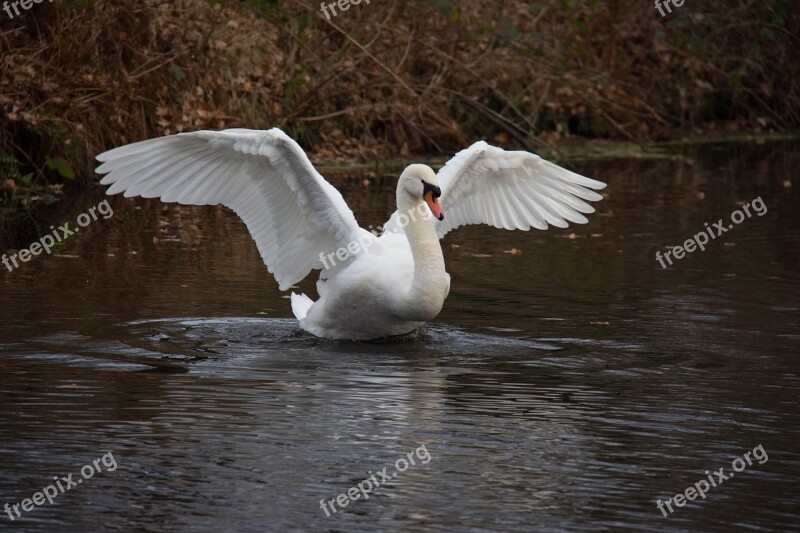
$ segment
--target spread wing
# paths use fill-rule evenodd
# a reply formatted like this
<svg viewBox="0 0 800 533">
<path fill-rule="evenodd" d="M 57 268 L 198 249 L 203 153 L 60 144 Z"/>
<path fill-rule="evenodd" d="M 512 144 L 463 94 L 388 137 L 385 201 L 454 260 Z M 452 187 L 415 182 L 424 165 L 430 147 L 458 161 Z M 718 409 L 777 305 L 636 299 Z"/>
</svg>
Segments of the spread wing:
<svg viewBox="0 0 800 533">
<path fill-rule="evenodd" d="M 455 155 L 436 175 L 442 194 L 439 200 L 444 214 L 444 221 L 433 220 L 440 238 L 455 228 L 470 224 L 488 224 L 498 228 L 528 230 L 532 227 L 544 230 L 550 225 L 565 228 L 569 222 L 581 224 L 588 222 L 584 215 L 596 211 L 586 202 L 602 200 L 602 196 L 594 191 L 606 187 L 604 183 L 584 177 L 547 161 L 533 153 L 521 151 L 507 151 L 480 141 Z M 398 231 L 396 212 L 386 225 L 387 231 Z"/>
<path fill-rule="evenodd" d="M 114 149 L 96 156 L 101 163 L 96 172 L 106 175 L 100 184 L 109 185 L 108 194 L 124 192 L 126 197 L 139 196 L 190 205 L 224 205 L 234 210 L 245 222 L 267 267 L 284 291 L 305 277 L 313 268 L 321 268 L 320 253 L 327 254 L 351 242 L 360 231 L 353 214 L 339 192 L 316 171 L 299 145 L 278 128 L 266 131 L 239 129 L 185 133 L 143 141 Z"/>
</svg>

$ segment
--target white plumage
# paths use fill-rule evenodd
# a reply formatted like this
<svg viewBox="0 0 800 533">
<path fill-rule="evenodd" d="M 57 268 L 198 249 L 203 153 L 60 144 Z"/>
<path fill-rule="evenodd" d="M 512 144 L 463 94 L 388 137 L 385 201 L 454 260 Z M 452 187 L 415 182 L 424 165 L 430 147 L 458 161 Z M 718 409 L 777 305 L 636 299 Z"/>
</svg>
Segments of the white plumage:
<svg viewBox="0 0 800 533">
<path fill-rule="evenodd" d="M 276 127 L 268 131 L 237 129 L 185 133 L 130 144 L 98 155 L 98 173 L 106 174 L 100 184 L 109 185 L 108 194 L 124 193 L 125 197 L 138 196 L 194 205 L 224 204 L 234 210 L 245 222 L 269 271 L 285 291 L 316 269 L 322 270 L 317 286 L 320 297 L 315 303 L 305 295 L 292 294 L 292 310 L 304 329 L 323 338 L 368 339 L 408 333 L 438 315 L 449 290 L 450 279 L 445 270 L 439 239 L 458 226 L 485 223 L 499 228 L 528 230 L 588 222 L 583 214 L 595 211 L 587 202 L 603 198 L 590 189 L 602 189 L 605 184 L 571 172 L 527 152 L 507 151 L 479 142 L 457 154 L 437 175 L 426 165 L 411 165 L 402 173 L 397 186 L 397 210 L 390 219 L 381 238 L 359 227 L 341 194 L 316 171 L 300 146 Z M 441 221 L 430 215 L 432 209 L 438 217 L 440 208 L 445 217 Z"/>
<path fill-rule="evenodd" d="M 450 231 L 463 225 L 486 224 L 502 229 L 512 230 L 547 229 L 548 224 L 561 228 L 568 228 L 568 222 L 583 224 L 589 221 L 582 215 L 596 211 L 583 200 L 598 201 L 603 197 L 590 189 L 603 189 L 604 183 L 579 175 L 553 164 L 530 152 L 504 150 L 480 141 L 458 153 L 436 174 L 442 190 L 441 205 L 447 215 L 443 221 L 435 221 L 437 233 L 441 239 Z M 385 226 L 387 230 L 395 232 L 398 213 L 395 212 Z"/>
</svg>

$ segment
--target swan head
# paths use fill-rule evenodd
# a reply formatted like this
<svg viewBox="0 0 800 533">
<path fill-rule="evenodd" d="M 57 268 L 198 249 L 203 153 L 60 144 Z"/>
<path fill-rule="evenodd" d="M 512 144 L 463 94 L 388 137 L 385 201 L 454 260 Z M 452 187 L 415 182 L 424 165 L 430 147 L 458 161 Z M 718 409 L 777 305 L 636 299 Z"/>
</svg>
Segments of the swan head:
<svg viewBox="0 0 800 533">
<path fill-rule="evenodd" d="M 441 190 L 438 184 L 436 173 L 429 166 L 421 164 L 414 164 L 407 167 L 401 175 L 398 184 L 398 192 L 402 190 L 414 198 L 419 198 L 425 201 L 434 217 L 443 221 L 444 215 L 438 200 L 441 195 Z"/>
</svg>

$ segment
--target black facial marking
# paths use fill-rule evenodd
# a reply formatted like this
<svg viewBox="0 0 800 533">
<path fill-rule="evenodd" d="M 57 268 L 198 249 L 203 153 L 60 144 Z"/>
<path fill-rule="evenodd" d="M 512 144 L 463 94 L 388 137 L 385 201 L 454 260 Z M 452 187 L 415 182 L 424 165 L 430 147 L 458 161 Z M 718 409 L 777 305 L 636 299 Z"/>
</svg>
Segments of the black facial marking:
<svg viewBox="0 0 800 533">
<path fill-rule="evenodd" d="M 432 192 L 434 197 L 437 198 L 441 196 L 441 190 L 439 186 L 432 185 L 425 181 L 421 180 L 423 184 L 423 196 L 429 192 Z"/>
</svg>

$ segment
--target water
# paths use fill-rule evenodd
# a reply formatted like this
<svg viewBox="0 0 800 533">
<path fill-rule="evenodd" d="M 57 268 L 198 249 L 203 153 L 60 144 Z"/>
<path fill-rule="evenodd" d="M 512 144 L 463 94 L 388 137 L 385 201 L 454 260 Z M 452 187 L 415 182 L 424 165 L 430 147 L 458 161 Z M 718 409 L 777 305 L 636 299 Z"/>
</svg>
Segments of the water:
<svg viewBox="0 0 800 533">
<path fill-rule="evenodd" d="M 799 530 L 800 420 L 797 409 L 800 294 L 799 144 L 787 142 L 677 149 L 677 158 L 574 163 L 571 167 L 611 184 L 588 226 L 524 233 L 469 226 L 447 236 L 444 248 L 453 289 L 442 313 L 421 335 L 393 343 L 326 342 L 298 331 L 287 301 L 267 273 L 242 223 L 222 208 L 180 208 L 146 200 L 113 198 L 114 217 L 94 222 L 51 255 L 36 257 L 13 272 L 0 271 L 0 505 L 19 503 L 51 483 L 101 458 L 97 474 L 13 522 L 0 509 L 0 528 L 28 530 L 332 531 Z M 381 224 L 392 209 L 394 178 L 334 177 L 362 224 Z M 760 196 L 767 208 L 665 270 L 655 260 L 655 252 L 677 245 Z M 752 465 L 665 518 L 656 505 L 700 481 L 749 451 Z M 386 468 L 390 475 L 410 452 L 416 462 L 382 487 L 327 516 L 320 505 Z M 91 195 L 56 206 L 51 223 L 70 221 L 103 198 Z M 2 250 L 28 245 L 37 235 L 31 227 L 5 230 Z M 759 444 L 768 459 L 754 460 Z"/>
</svg>

